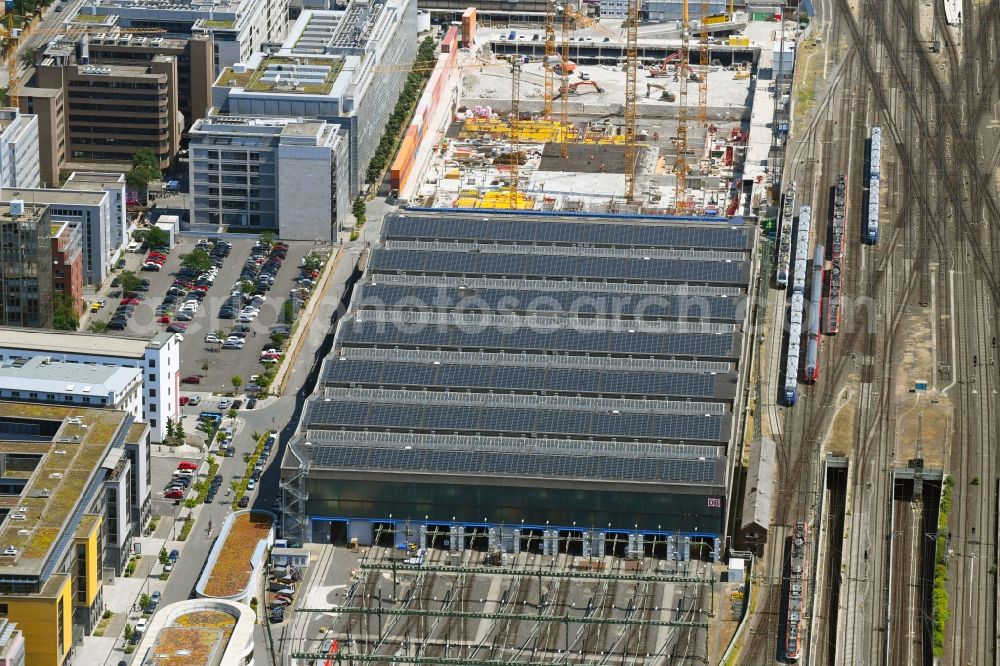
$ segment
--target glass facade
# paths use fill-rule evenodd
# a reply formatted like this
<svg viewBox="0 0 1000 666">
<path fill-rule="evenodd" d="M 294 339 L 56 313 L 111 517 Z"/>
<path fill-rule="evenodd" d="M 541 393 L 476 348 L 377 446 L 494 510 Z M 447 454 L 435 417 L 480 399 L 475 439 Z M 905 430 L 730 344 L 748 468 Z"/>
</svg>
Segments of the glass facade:
<svg viewBox="0 0 1000 666">
<path fill-rule="evenodd" d="M 709 493 L 685 495 L 667 493 L 549 488 L 536 486 L 518 487 L 479 484 L 475 485 L 379 482 L 309 479 L 306 486 L 309 494 L 307 513 L 314 517 L 324 517 L 418 519 L 428 516 L 430 520 L 480 523 L 544 525 L 548 522 L 554 526 L 605 527 L 616 529 L 638 529 L 722 534 L 725 504 L 721 496 Z"/>
</svg>

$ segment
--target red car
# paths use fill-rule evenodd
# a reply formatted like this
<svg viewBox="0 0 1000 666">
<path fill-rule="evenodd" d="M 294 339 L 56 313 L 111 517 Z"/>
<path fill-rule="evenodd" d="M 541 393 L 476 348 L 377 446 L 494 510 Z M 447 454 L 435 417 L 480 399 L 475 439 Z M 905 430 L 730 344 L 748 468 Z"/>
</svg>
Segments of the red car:
<svg viewBox="0 0 1000 666">
<path fill-rule="evenodd" d="M 171 320 L 169 315 L 165 315 L 163 316 L 162 316 L 158 319 L 158 323 L 164 324 L 168 324 Z"/>
<path fill-rule="evenodd" d="M 172 489 L 164 493 L 164 497 L 170 499 L 182 499 L 184 496 L 184 492 L 179 489 Z"/>
<path fill-rule="evenodd" d="M 203 375 L 196 374 L 194 375 L 186 376 L 181 379 L 181 383 L 186 384 L 200 384 Z"/>
<path fill-rule="evenodd" d="M 197 471 L 198 469 L 198 465 L 194 463 L 187 461 L 181 461 L 176 469 L 182 470 L 186 470 Z"/>
<path fill-rule="evenodd" d="M 179 398 L 179 402 L 180 406 L 186 406 L 190 402 L 190 398 L 187 396 L 182 396 Z"/>
<path fill-rule="evenodd" d="M 140 300 L 136 298 L 125 298 L 120 301 L 120 305 L 140 305 Z"/>
<path fill-rule="evenodd" d="M 205 285 L 194 286 L 193 291 L 207 292 L 209 290 L 209 286 Z"/>
<path fill-rule="evenodd" d="M 147 260 L 156 258 L 165 260 L 167 257 L 167 255 L 161 252 L 150 252 L 147 257 Z"/>
</svg>

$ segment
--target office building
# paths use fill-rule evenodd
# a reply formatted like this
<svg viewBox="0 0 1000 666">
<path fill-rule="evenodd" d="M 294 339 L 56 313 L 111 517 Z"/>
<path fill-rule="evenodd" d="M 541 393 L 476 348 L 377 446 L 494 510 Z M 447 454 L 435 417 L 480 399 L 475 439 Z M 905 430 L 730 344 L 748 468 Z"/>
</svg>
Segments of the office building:
<svg viewBox="0 0 1000 666">
<path fill-rule="evenodd" d="M 213 41 L 213 65 L 217 74 L 223 68 L 245 60 L 268 45 L 280 43 L 286 33 L 289 4 L 288 0 L 178 0 L 84 0 L 75 19 L 91 24 L 103 18 L 106 26 L 118 25 L 123 28 L 162 28 L 164 37 L 211 37 Z"/>
<path fill-rule="evenodd" d="M 67 362 L 52 357 L 35 356 L 28 358 L 19 358 L 0 361 L 0 400 L 55 404 L 66 406 L 103 407 L 125 412 L 137 421 L 142 419 L 143 411 L 142 373 L 138 368 Z"/>
<path fill-rule="evenodd" d="M 598 527 L 609 541 L 637 530 L 651 538 L 705 542 L 715 555 L 725 532 L 735 415 L 740 414 L 748 295 L 757 229 L 733 217 L 732 223 L 600 215 L 572 217 L 549 213 L 471 215 L 438 211 L 389 215 L 319 375 L 319 382 L 282 461 L 284 537 L 306 541 L 370 543 L 381 528 L 405 542 L 429 523 L 448 530 L 481 530 L 505 524 L 541 535 L 547 529 L 576 534 Z"/>
<path fill-rule="evenodd" d="M 161 332 L 150 339 L 55 331 L 47 332 L 44 337 L 23 329 L 3 328 L 0 332 L 0 362 L 4 361 L 42 356 L 71 363 L 104 365 L 140 369 L 143 376 L 142 419 L 150 425 L 152 442 L 159 443 L 166 438 L 166 420 L 179 418 L 179 354 L 180 342 L 175 334 Z"/>
<path fill-rule="evenodd" d="M 38 118 L 33 115 L 20 113 L 19 109 L 11 107 L 0 108 L 0 188 L 17 187 L 38 187 L 40 183 L 39 160 L 40 156 Z"/>
<path fill-rule="evenodd" d="M 247 117 L 310 118 L 341 126 L 348 132 L 350 163 L 350 195 L 354 198 L 360 191 L 365 171 L 380 141 L 417 50 L 415 0 L 388 0 L 382 3 L 350 2 L 343 11 L 304 11 L 293 25 L 286 40 L 276 54 L 262 54 L 222 71 L 213 88 L 213 106 L 219 114 Z"/>
<path fill-rule="evenodd" d="M 242 228 L 255 232 L 267 229 L 275 231 L 280 238 L 292 240 L 335 240 L 338 226 L 354 225 L 350 210 L 350 164 L 347 132 L 333 124 L 296 118 L 252 118 L 214 115 L 197 121 L 190 132 L 189 169 L 192 198 L 191 221 L 193 225 L 208 224 L 214 229 L 223 224 L 231 230 Z"/>
<path fill-rule="evenodd" d="M 83 312 L 83 268 L 82 264 L 83 246 L 80 224 L 68 222 L 56 222 L 51 225 L 52 232 L 51 241 L 52 263 L 52 289 L 54 296 L 62 295 L 68 298 L 73 305 L 74 310 L 79 317 Z"/>
<path fill-rule="evenodd" d="M 6 402 L 0 402 L 0 459 L 6 472 L 3 481 L 8 506 L 0 528 L 0 558 L 5 576 L 0 588 L 0 614 L 23 632 L 26 663 L 36 666 L 59 666 L 73 662 L 76 639 L 92 632 L 104 610 L 102 582 L 109 556 L 115 559 L 117 546 L 109 551 L 107 516 L 108 483 L 116 478 L 128 480 L 126 442 L 143 440 L 146 424 L 136 423 L 127 414 L 113 410 Z M 136 535 L 139 527 L 128 523 L 116 527 Z"/>
<path fill-rule="evenodd" d="M 104 64 L 89 64 L 89 57 L 78 51 L 76 43 L 60 41 L 50 45 L 36 63 L 33 73 L 20 88 L 20 107 L 23 112 L 38 115 L 41 180 L 51 187 L 59 185 L 61 170 L 113 169 L 128 170 L 134 153 L 140 149 L 149 149 L 158 157 L 161 168 L 167 168 L 178 151 L 183 124 L 178 105 L 179 76 L 177 57 L 157 54 L 148 62 L 134 65 Z"/>
<path fill-rule="evenodd" d="M 126 212 L 124 201 L 124 177 L 119 174 L 115 174 L 121 181 L 120 189 L 109 182 L 106 186 L 84 180 L 68 181 L 63 189 L 48 188 L 4 190 L 1 199 L 10 196 L 21 198 L 33 205 L 48 205 L 51 223 L 70 222 L 80 226 L 83 244 L 82 266 L 84 284 L 99 285 L 109 274 L 127 241 L 128 235 Z"/>
<path fill-rule="evenodd" d="M 47 206 L 30 204 L 15 199 L 7 203 L 0 203 L 0 325 L 33 328 L 51 328 L 53 312 L 52 301 L 52 252 L 50 212 Z"/>
<path fill-rule="evenodd" d="M 215 79 L 213 56 L 214 41 L 210 35 L 181 38 L 170 38 L 158 36 L 113 32 L 92 34 L 87 37 L 90 64 L 103 65 L 148 64 L 160 56 L 172 57 L 177 61 L 178 84 L 178 108 L 184 119 L 184 129 L 188 130 L 193 122 L 207 113 L 210 105 L 212 83 Z"/>
</svg>

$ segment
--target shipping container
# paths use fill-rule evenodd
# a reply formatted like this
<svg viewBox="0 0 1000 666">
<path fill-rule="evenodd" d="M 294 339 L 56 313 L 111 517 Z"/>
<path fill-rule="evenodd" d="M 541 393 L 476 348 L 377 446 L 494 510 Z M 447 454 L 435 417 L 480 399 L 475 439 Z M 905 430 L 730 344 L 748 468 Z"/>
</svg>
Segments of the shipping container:
<svg viewBox="0 0 1000 666">
<path fill-rule="evenodd" d="M 457 44 L 458 28 L 455 26 L 450 26 L 441 44 L 441 53 L 451 53 L 456 50 Z"/>
<path fill-rule="evenodd" d="M 477 22 L 475 7 L 469 7 L 463 12 L 461 23 L 461 46 L 465 48 L 470 48 L 474 42 Z"/>
</svg>

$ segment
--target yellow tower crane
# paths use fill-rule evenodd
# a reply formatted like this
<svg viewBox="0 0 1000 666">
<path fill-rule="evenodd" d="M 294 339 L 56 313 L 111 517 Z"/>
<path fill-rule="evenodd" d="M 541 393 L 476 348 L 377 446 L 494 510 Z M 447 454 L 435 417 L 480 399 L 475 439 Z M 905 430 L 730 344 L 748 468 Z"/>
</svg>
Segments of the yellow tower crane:
<svg viewBox="0 0 1000 666">
<path fill-rule="evenodd" d="M 675 170 L 675 206 L 679 211 L 686 208 L 687 145 L 687 91 L 690 67 L 689 38 L 689 21 L 688 0 L 682 0 L 681 48 L 678 69 L 679 88 L 678 95 L 678 119 Z"/>
<path fill-rule="evenodd" d="M 708 75 L 710 62 L 709 41 L 709 35 L 707 27 L 707 19 L 709 15 L 710 8 L 708 0 L 702 0 L 701 7 L 700 59 L 699 98 L 699 125 L 708 126 L 707 110 L 708 106 Z"/>
<path fill-rule="evenodd" d="M 546 4 L 545 38 L 544 87 L 544 115 L 546 119 L 551 119 L 553 111 L 555 67 L 557 59 L 556 55 L 555 22 L 555 4 L 549 0 Z"/>
<path fill-rule="evenodd" d="M 637 152 L 636 141 L 636 117 L 638 65 L 637 45 L 639 16 L 639 0 L 629 0 L 627 13 L 625 41 L 626 47 L 626 84 L 624 114 L 624 168 L 626 179 L 626 197 L 629 202 L 635 199 L 635 173 Z M 569 19 L 591 28 L 616 40 L 621 40 L 621 34 L 611 30 L 576 9 L 571 5 L 567 4 L 556 7 L 562 15 L 563 23 L 563 90 L 568 90 L 568 48 L 570 30 Z M 564 107 L 563 120 L 564 127 L 568 127 L 568 94 L 560 96 Z M 561 152 L 563 157 L 568 157 L 568 144 L 564 132 Z"/>
<path fill-rule="evenodd" d="M 519 107 L 520 93 L 521 60 L 516 56 L 512 56 L 510 60 L 512 69 L 511 92 L 510 153 L 509 165 L 510 169 L 510 208 L 518 208 L 520 152 L 519 130 L 520 120 L 520 111 Z"/>
</svg>

